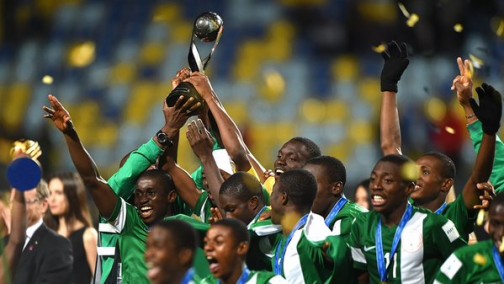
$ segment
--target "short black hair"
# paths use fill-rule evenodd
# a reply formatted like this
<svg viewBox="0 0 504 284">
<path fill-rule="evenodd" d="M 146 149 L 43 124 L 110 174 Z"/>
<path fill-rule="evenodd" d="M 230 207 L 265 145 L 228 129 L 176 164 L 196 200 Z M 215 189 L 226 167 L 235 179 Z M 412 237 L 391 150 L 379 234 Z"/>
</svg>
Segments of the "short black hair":
<svg viewBox="0 0 504 284">
<path fill-rule="evenodd" d="M 321 151 L 318 145 L 313 141 L 307 138 L 303 137 L 294 137 L 287 142 L 296 142 L 304 145 L 306 148 L 310 157 L 308 158 L 312 158 L 316 157 L 321 156 Z"/>
<path fill-rule="evenodd" d="M 303 169 L 295 169 L 286 172 L 279 176 L 278 180 L 275 182 L 279 183 L 278 190 L 287 194 L 289 200 L 298 208 L 306 210 L 311 208 L 317 192 L 317 185 L 315 177 L 309 172 Z"/>
<path fill-rule="evenodd" d="M 502 193 L 498 193 L 492 200 L 490 205 L 489 212 L 495 209 L 495 207 L 500 206 L 504 206 L 504 192 L 500 192 Z"/>
<path fill-rule="evenodd" d="M 249 243 L 250 241 L 250 237 L 247 228 L 244 223 L 240 221 L 235 219 L 228 218 L 226 219 L 222 219 L 211 225 L 211 227 L 222 226 L 230 229 L 236 242 L 236 244 L 241 244 L 239 243 L 245 242 Z"/>
<path fill-rule="evenodd" d="M 244 172 L 237 172 L 229 177 L 228 179 L 223 182 L 220 188 L 219 195 L 225 195 L 230 194 L 242 201 L 245 202 L 251 199 L 252 197 L 257 196 L 260 201 L 264 202 L 264 196 L 262 186 L 258 179 L 252 175 L 248 173 Z"/>
<path fill-rule="evenodd" d="M 198 238 L 195 230 L 186 222 L 179 220 L 162 220 L 153 226 L 169 231 L 172 239 L 168 241 L 175 244 L 178 250 L 183 249 L 189 249 L 194 252 L 195 252 L 198 246 Z"/>
<path fill-rule="evenodd" d="M 383 162 L 388 162 L 393 164 L 399 167 L 400 169 L 401 167 L 408 163 L 415 163 L 410 158 L 404 155 L 401 155 L 393 154 L 391 155 L 387 155 L 379 159 L 377 163 L 375 165 L 375 169 L 378 164 L 379 164 Z M 409 183 L 413 181 L 409 180 L 406 180 L 407 179 L 402 178 L 405 183 Z"/>
<path fill-rule="evenodd" d="M 442 170 L 441 174 L 443 178 L 454 179 L 455 177 L 456 172 L 456 168 L 454 163 L 452 159 L 446 155 L 440 152 L 435 151 L 431 151 L 422 155 L 421 157 L 432 157 L 437 159 L 441 162 L 442 166 Z"/>
<path fill-rule="evenodd" d="M 346 181 L 346 169 L 342 162 L 338 159 L 330 156 L 321 156 L 310 159 L 306 164 L 318 165 L 323 167 L 328 178 L 330 183 L 341 182 L 345 185 Z"/>
<path fill-rule="evenodd" d="M 157 169 L 152 169 L 146 171 L 142 173 L 138 179 L 144 178 L 148 178 L 160 181 L 164 190 L 166 194 L 168 194 L 176 188 L 172 177 L 167 173 L 161 170 Z"/>
</svg>

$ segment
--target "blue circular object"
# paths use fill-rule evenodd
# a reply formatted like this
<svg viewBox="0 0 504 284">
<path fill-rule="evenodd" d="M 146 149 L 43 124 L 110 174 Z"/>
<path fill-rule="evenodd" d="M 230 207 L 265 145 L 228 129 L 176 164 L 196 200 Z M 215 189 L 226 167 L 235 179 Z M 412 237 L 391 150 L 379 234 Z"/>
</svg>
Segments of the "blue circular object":
<svg viewBox="0 0 504 284">
<path fill-rule="evenodd" d="M 30 190 L 36 188 L 40 181 L 42 177 L 42 170 L 37 162 L 29 158 L 20 158 L 13 161 L 9 166 L 7 170 L 7 177 L 9 182 L 12 187 L 20 191 L 25 191 Z"/>
</svg>

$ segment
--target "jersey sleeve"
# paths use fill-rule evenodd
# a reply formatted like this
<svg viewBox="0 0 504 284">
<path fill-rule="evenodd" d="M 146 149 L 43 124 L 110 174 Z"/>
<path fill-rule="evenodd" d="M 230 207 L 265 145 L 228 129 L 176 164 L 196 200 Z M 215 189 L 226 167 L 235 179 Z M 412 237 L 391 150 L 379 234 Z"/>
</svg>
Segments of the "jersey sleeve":
<svg viewBox="0 0 504 284">
<path fill-rule="evenodd" d="M 140 175 L 148 169 L 151 165 L 155 164 L 157 159 L 164 151 L 155 143 L 153 139 L 150 140 L 131 153 L 124 165 L 108 180 L 108 184 L 117 195 L 125 199 L 128 199 L 134 191 L 136 181 Z"/>
<path fill-rule="evenodd" d="M 442 265 L 435 278 L 434 283 L 442 284 L 461 283 L 465 283 L 465 269 L 463 263 L 459 258 L 456 253 L 452 253 L 446 260 Z"/>
<path fill-rule="evenodd" d="M 495 153 L 494 166 L 491 173 L 490 180 L 494 187 L 497 193 L 504 192 L 504 144 L 498 136 L 496 136 L 496 142 Z M 476 121 L 476 122 L 468 126 L 468 130 L 476 153 L 478 153 L 480 149 L 483 137 L 482 125 L 480 121 Z"/>
<path fill-rule="evenodd" d="M 434 227 L 432 231 L 433 235 L 434 242 L 437 246 L 438 250 L 444 259 L 448 258 L 455 250 L 466 245 L 466 242 L 461 238 L 459 233 L 454 223 L 450 220 L 443 216 L 435 214 L 431 215 L 434 219 Z"/>
<path fill-rule="evenodd" d="M 468 211 L 466 206 L 464 202 L 463 196 L 462 194 L 457 197 L 455 201 L 448 205 L 443 215 L 448 219 L 452 221 L 459 232 L 463 240 L 467 241 L 470 233 L 474 231 L 474 227 L 477 215 L 477 211 Z"/>
<path fill-rule="evenodd" d="M 111 224 L 114 229 L 119 233 L 121 233 L 125 231 L 127 227 L 127 223 L 133 221 L 134 219 L 139 217 L 136 211 L 135 207 L 125 202 L 124 199 L 120 198 L 120 202 L 117 202 L 116 206 L 113 211 L 110 218 L 106 221 Z"/>
<path fill-rule="evenodd" d="M 208 192 L 204 191 L 203 191 L 198 200 L 196 204 L 193 212 L 200 218 L 203 223 L 208 223 L 210 218 L 212 217 L 210 208 L 211 209 L 213 205 L 209 197 L 209 196 Z"/>
<path fill-rule="evenodd" d="M 367 270 L 367 262 L 363 250 L 361 240 L 362 236 L 361 235 L 361 229 L 360 227 L 363 222 L 363 218 L 359 217 L 353 223 L 350 230 L 350 234 L 347 240 L 348 245 L 350 249 L 351 257 L 353 261 L 353 267 L 360 270 Z"/>
</svg>

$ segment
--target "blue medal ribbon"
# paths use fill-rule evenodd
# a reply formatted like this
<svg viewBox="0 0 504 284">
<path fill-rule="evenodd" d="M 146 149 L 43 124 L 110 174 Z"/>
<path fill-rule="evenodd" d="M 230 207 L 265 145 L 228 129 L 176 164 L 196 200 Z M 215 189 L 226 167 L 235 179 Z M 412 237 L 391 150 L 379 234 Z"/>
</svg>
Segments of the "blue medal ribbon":
<svg viewBox="0 0 504 284">
<path fill-rule="evenodd" d="M 337 216 L 339 213 L 348 202 L 348 199 L 344 198 L 346 197 L 341 197 L 335 205 L 331 210 L 325 220 L 325 224 L 329 227 L 330 227 L 334 220 Z"/>
<path fill-rule="evenodd" d="M 504 264 L 502 260 L 502 258 L 497 247 L 494 246 L 493 250 L 493 254 L 494 262 L 500 276 L 501 281 L 504 283 Z"/>
<path fill-rule="evenodd" d="M 250 275 L 251 273 L 247 266 L 245 265 L 243 269 L 242 275 L 240 277 L 237 281 L 236 283 L 239 284 L 244 284 L 249 281 Z M 222 283 L 219 279 L 218 283 L 220 284 Z"/>
<path fill-rule="evenodd" d="M 381 283 L 386 283 L 388 279 L 387 274 L 388 267 L 387 267 L 384 255 L 383 247 L 382 232 L 382 221 L 380 217 L 376 233 L 376 254 L 377 264 L 380 276 Z M 407 208 L 397 229 L 396 230 L 393 241 L 389 258 L 389 266 L 397 250 L 401 237 L 403 229 L 414 213 L 412 205 L 408 203 Z"/>
<path fill-rule="evenodd" d="M 289 235 L 286 242 L 284 246 L 282 248 L 282 242 L 278 245 L 275 254 L 275 260 L 274 271 L 276 275 L 282 275 L 283 268 L 284 258 L 287 248 L 293 237 L 296 231 L 303 227 L 306 223 L 307 222 L 308 214 L 302 217 L 298 222 L 294 228 Z"/>
<path fill-rule="evenodd" d="M 256 223 L 263 213 L 266 211 L 267 207 L 268 206 L 264 206 L 258 213 L 254 218 L 250 224 L 251 224 L 251 225 Z"/>
<path fill-rule="evenodd" d="M 447 206 L 447 204 L 445 201 L 442 206 L 434 212 L 436 213 L 434 214 L 441 215 L 444 213 L 444 212 Z"/>
<path fill-rule="evenodd" d="M 185 276 L 182 282 L 184 284 L 186 284 L 193 283 L 194 275 L 195 273 L 193 268 L 192 268 L 187 271 Z"/>
</svg>

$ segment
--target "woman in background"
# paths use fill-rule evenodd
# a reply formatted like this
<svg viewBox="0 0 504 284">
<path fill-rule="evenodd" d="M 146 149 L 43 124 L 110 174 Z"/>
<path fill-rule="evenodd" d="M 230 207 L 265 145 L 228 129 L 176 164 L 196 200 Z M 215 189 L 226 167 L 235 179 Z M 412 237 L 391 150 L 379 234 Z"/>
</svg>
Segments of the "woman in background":
<svg viewBox="0 0 504 284">
<path fill-rule="evenodd" d="M 369 210 L 372 210 L 372 206 L 371 206 L 369 190 L 370 179 L 368 178 L 359 183 L 355 190 L 354 199 L 353 201 L 363 207 Z"/>
<path fill-rule="evenodd" d="M 73 268 L 74 280 L 74 284 L 89 284 L 94 274 L 97 255 L 97 232 L 92 226 L 91 217 L 89 211 L 86 192 L 82 181 L 80 177 L 77 173 L 61 173 L 53 176 L 49 180 L 49 186 L 50 196 L 48 200 L 50 212 L 46 218 L 46 224 L 63 236 L 69 239 L 72 243 L 74 264 Z"/>
</svg>

